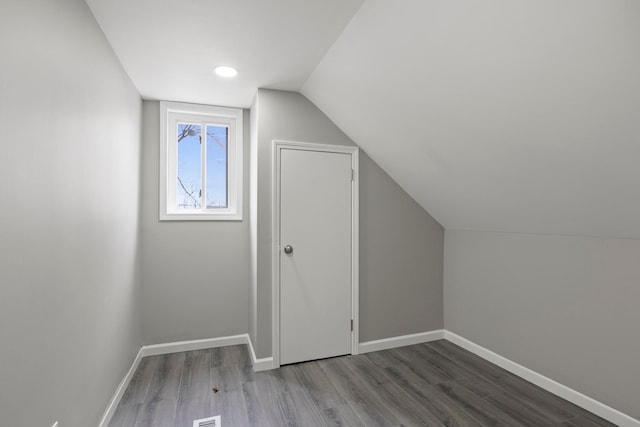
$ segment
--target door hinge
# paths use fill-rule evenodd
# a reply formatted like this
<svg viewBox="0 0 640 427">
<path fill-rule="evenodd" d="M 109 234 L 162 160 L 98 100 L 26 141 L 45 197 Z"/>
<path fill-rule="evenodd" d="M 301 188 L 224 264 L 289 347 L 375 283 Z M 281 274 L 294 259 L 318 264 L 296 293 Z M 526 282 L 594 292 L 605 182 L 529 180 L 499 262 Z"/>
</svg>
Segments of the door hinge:
<svg viewBox="0 0 640 427">
<path fill-rule="evenodd" d="M 355 171 L 353 168 L 351 171 L 351 181 L 354 181 L 355 179 Z"/>
<path fill-rule="evenodd" d="M 354 329 L 354 321 L 352 318 L 350 322 L 351 331 L 355 330 Z"/>
</svg>

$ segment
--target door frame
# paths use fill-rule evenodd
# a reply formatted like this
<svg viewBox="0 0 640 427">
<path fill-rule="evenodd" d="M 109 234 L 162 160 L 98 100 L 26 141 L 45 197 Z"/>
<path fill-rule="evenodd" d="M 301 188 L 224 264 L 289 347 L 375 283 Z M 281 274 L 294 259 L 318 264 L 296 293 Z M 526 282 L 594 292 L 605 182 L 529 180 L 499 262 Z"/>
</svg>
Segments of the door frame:
<svg viewBox="0 0 640 427">
<path fill-rule="evenodd" d="M 353 329 L 351 333 L 351 354 L 358 355 L 359 339 L 359 148 L 355 146 L 349 146 L 278 140 L 273 140 L 272 185 L 272 310 L 272 345 L 273 367 L 277 369 L 280 365 L 280 260 L 281 254 L 280 241 L 280 197 L 281 153 L 283 149 L 349 154 L 351 158 L 351 165 L 353 172 L 352 182 L 351 219 L 352 228 L 351 239 L 351 264 L 352 268 L 351 283 L 351 317 L 353 321 Z"/>
</svg>

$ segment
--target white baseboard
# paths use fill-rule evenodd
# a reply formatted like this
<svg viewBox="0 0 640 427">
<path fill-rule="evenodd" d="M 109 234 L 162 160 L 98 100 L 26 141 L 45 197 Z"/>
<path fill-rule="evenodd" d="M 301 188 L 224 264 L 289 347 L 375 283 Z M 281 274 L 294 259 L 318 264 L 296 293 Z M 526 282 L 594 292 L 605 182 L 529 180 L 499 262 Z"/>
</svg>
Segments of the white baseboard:
<svg viewBox="0 0 640 427">
<path fill-rule="evenodd" d="M 454 333 L 444 330 L 444 337 L 445 339 L 522 378 L 544 389 L 621 427 L 640 427 L 640 421 L 566 386 L 495 353 L 473 342 Z"/>
<path fill-rule="evenodd" d="M 196 340 L 175 342 L 144 346 L 141 349 L 143 357 L 150 356 L 197 350 L 243 344 L 247 344 L 248 340 L 248 334 L 242 334 L 233 336 Z"/>
<path fill-rule="evenodd" d="M 365 342 L 361 342 L 359 345 L 359 353 L 361 354 L 371 352 L 406 346 L 428 342 L 441 339 L 444 339 L 445 331 L 443 330 L 436 330 L 432 331 L 400 336 Z"/>
<path fill-rule="evenodd" d="M 97 427 L 107 427 L 109 424 L 123 395 L 127 388 L 142 358 L 142 347 L 138 352 L 130 368 L 118 386 L 103 415 Z"/>
<path fill-rule="evenodd" d="M 249 336 L 247 334 L 247 342 L 250 352 L 252 361 L 253 369 L 257 372 L 267 370 L 274 369 L 274 362 L 273 357 L 263 358 L 257 359 L 252 342 Z"/>
</svg>

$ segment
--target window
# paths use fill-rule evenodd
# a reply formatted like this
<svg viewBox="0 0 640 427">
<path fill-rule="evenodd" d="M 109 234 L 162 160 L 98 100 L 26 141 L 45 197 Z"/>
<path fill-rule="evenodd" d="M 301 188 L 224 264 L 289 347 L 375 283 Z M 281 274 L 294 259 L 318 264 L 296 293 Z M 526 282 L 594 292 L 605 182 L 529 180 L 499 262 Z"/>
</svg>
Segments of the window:
<svg viewBox="0 0 640 427">
<path fill-rule="evenodd" d="M 242 220 L 242 148 L 243 144 L 242 129 L 242 110 L 238 109 L 168 102 L 161 102 L 160 173 L 160 220 Z"/>
</svg>

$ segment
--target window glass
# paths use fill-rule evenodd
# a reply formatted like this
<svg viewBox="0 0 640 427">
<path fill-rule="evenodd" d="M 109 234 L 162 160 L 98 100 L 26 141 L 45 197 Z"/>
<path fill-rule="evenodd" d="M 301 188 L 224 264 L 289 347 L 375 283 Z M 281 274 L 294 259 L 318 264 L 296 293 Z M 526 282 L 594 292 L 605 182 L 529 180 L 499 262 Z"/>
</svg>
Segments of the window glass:
<svg viewBox="0 0 640 427">
<path fill-rule="evenodd" d="M 228 208 L 228 155 L 227 151 L 228 141 L 228 127 L 209 125 L 206 128 L 207 137 L 206 186 L 206 208 Z"/>
<path fill-rule="evenodd" d="M 177 154 L 178 160 L 176 190 L 177 191 L 176 204 L 176 209 L 185 210 L 200 209 L 202 205 L 202 173 L 201 169 L 202 161 L 202 151 L 200 142 L 201 134 L 201 125 L 195 124 L 179 123 L 177 130 Z"/>
</svg>

